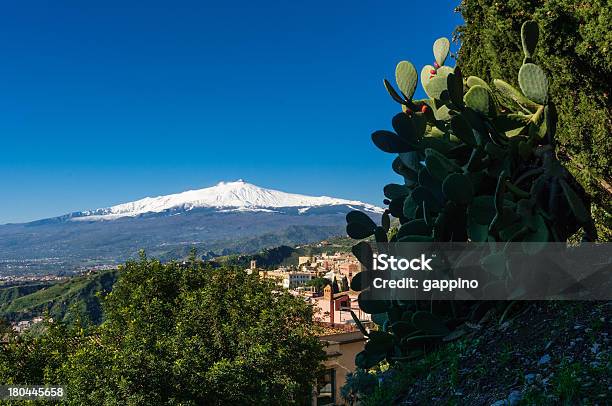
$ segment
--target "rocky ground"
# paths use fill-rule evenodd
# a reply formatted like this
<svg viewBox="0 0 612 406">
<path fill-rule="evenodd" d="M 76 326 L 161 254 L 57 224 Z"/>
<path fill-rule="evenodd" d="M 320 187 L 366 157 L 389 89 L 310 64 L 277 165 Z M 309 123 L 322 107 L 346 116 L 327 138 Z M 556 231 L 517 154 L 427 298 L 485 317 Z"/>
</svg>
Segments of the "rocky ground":
<svg viewBox="0 0 612 406">
<path fill-rule="evenodd" d="M 500 311 L 490 311 L 478 324 L 469 326 L 474 330 L 468 335 L 433 352 L 422 360 L 409 364 L 400 371 L 389 372 L 378 390 L 363 403 L 370 404 L 431 405 L 601 405 L 612 404 L 612 360 L 610 346 L 612 330 L 612 302 L 527 302 L 514 304 L 505 315 Z"/>
</svg>

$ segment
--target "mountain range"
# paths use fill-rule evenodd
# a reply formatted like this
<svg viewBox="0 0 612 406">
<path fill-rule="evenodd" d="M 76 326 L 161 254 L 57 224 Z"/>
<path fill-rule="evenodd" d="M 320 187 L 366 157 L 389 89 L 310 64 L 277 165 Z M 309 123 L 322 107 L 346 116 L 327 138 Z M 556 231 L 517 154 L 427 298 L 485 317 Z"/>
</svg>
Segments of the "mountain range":
<svg viewBox="0 0 612 406">
<path fill-rule="evenodd" d="M 166 260 L 183 258 L 195 247 L 201 255 L 210 256 L 252 252 L 268 247 L 306 243 L 344 234 L 346 212 L 356 209 L 364 211 L 376 219 L 383 210 L 373 205 L 357 201 L 324 196 L 308 196 L 264 188 L 240 180 L 232 182 L 221 182 L 214 186 L 170 195 L 146 198 L 105 208 L 75 212 L 60 216 L 21 224 L 0 225 L 0 275 L 49 271 L 55 273 L 94 266 L 115 264 L 137 255 L 139 250 L 144 249 L 148 255 Z"/>
</svg>

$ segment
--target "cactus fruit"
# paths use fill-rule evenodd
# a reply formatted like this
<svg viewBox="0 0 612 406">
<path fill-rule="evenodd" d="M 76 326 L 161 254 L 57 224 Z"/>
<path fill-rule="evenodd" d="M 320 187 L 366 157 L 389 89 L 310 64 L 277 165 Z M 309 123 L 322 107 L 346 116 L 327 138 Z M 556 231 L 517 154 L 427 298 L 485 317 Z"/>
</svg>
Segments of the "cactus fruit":
<svg viewBox="0 0 612 406">
<path fill-rule="evenodd" d="M 449 40 L 442 38 L 434 43 L 435 64 L 423 67 L 420 73 L 421 83 L 429 99 L 412 101 L 417 75 L 413 66 L 405 61 L 397 65 L 396 78 L 403 97 L 385 80 L 385 86 L 394 100 L 402 105 L 403 113 L 396 114 L 392 121 L 393 131 L 375 131 L 371 139 L 379 149 L 397 155 L 392 164 L 393 171 L 402 177 L 403 184 L 388 184 L 384 189 L 386 211 L 379 226 L 366 216 L 351 212 L 347 217 L 347 234 L 357 240 L 374 236 L 375 242 L 521 242 L 525 256 L 538 252 L 547 241 L 564 241 L 582 227 L 586 241 L 597 239 L 588 198 L 570 173 L 561 166 L 554 153 L 555 107 L 547 98 L 548 80 L 542 70 L 531 61 L 539 35 L 535 22 L 523 24 L 521 39 L 527 62 L 522 65 L 518 76 L 519 90 L 496 78 L 491 87 L 479 77 L 471 76 L 464 80 L 460 69 L 444 66 L 449 50 Z M 371 336 L 365 350 L 356 356 L 356 364 L 362 368 L 371 368 L 384 359 L 391 362 L 408 358 L 417 349 L 423 350 L 442 343 L 457 333 L 456 326 L 469 318 L 475 308 L 470 303 L 438 301 L 433 311 L 431 301 L 373 301 L 360 294 L 359 307 L 382 322 L 382 331 Z M 504 253 L 493 252 L 480 263 L 483 273 L 503 282 L 508 275 Z M 369 243 L 361 240 L 352 251 L 368 272 L 372 251 Z M 368 277 L 354 276 L 351 288 L 363 291 Z M 390 232 L 391 215 L 401 223 L 397 232 Z"/>
</svg>

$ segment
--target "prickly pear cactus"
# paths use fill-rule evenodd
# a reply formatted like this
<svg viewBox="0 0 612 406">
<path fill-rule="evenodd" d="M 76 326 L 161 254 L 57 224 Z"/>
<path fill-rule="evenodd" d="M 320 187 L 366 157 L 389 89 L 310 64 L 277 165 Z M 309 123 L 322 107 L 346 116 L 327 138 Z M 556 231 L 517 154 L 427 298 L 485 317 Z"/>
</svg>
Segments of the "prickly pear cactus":
<svg viewBox="0 0 612 406">
<path fill-rule="evenodd" d="M 385 79 L 384 84 L 391 97 L 403 108 L 392 120 L 393 131 L 382 130 L 372 133 L 372 140 L 379 149 L 397 155 L 391 167 L 403 181 L 384 186 L 386 209 L 380 227 L 365 214 L 353 212 L 347 216 L 347 234 L 353 238 L 363 239 L 374 235 L 377 242 L 521 241 L 532 242 L 565 241 L 580 229 L 584 230 L 584 241 L 596 240 L 596 234 L 590 211 L 590 203 L 583 190 L 556 158 L 554 148 L 556 123 L 555 108 L 548 98 L 548 80 L 542 69 L 531 59 L 539 37 L 537 23 L 530 21 L 523 24 L 522 43 L 525 56 L 518 78 L 520 90 L 499 79 L 490 84 L 477 77 L 464 78 L 459 68 L 444 65 L 449 53 L 449 41 L 443 37 L 433 44 L 435 64 L 425 66 L 420 73 L 421 84 L 429 98 L 424 100 L 412 100 L 418 78 L 415 67 L 408 61 L 399 62 L 395 72 L 400 93 Z M 431 312 L 431 303 L 370 302 L 360 299 L 360 306 L 379 326 L 378 331 L 364 332 L 370 337 L 365 350 L 357 356 L 356 363 L 363 368 L 370 368 L 382 360 L 397 361 L 413 358 L 426 346 L 457 334 L 455 326 L 478 313 L 478 306 L 462 306 L 456 302 L 439 304 L 446 309 Z M 371 257 L 371 248 L 363 240 L 353 248 L 354 255 L 366 266 Z M 389 233 L 390 216 L 399 219 L 399 230 Z M 358 273 L 351 283 L 352 290 L 362 291 L 361 280 Z"/>
</svg>

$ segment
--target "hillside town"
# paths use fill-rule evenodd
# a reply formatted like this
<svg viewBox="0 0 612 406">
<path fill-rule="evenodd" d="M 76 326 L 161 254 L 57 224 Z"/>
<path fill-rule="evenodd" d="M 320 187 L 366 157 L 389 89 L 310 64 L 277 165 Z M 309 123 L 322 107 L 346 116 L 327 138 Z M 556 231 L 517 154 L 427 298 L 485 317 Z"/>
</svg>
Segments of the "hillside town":
<svg viewBox="0 0 612 406">
<path fill-rule="evenodd" d="M 360 320 L 368 321 L 370 316 L 360 310 L 357 301 L 358 294 L 350 290 L 350 282 L 355 274 L 361 271 L 361 265 L 351 253 L 336 252 L 309 256 L 299 256 L 297 265 L 282 267 L 272 270 L 258 268 L 256 261 L 251 261 L 250 267 L 247 272 L 252 273 L 256 272 L 262 277 L 276 280 L 278 284 L 293 294 L 302 298 L 315 307 L 315 320 L 330 327 L 351 326 L 355 323 L 350 313 L 351 309 Z"/>
<path fill-rule="evenodd" d="M 323 330 L 319 338 L 323 342 L 327 356 L 325 363 L 325 373 L 313 390 L 313 404 L 343 404 L 340 390 L 346 381 L 346 374 L 355 370 L 355 356 L 364 349 L 365 338 L 356 326 L 351 311 L 355 314 L 364 325 L 371 327 L 371 316 L 360 309 L 358 303 L 358 293 L 350 290 L 350 281 L 361 269 L 361 265 L 352 254 L 336 252 L 309 256 L 299 256 L 297 265 L 268 270 L 258 268 L 256 261 L 251 261 L 250 267 L 246 271 L 250 273 L 257 272 L 261 277 L 273 279 L 281 286 L 292 294 L 302 298 L 314 307 L 314 317 Z"/>
</svg>

